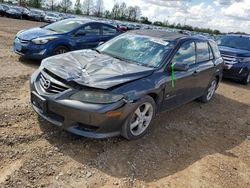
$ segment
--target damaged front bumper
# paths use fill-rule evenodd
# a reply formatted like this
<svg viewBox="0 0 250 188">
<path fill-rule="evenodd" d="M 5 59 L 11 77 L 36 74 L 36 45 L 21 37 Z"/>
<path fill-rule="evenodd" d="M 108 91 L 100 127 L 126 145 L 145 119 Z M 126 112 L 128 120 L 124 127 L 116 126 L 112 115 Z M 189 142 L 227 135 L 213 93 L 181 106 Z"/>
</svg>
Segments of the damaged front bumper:
<svg viewBox="0 0 250 188">
<path fill-rule="evenodd" d="M 122 127 L 130 115 L 136 108 L 136 103 L 130 102 L 123 100 L 110 104 L 94 104 L 71 100 L 69 98 L 69 94 L 77 91 L 74 89 L 69 89 L 65 91 L 55 94 L 47 94 L 42 91 L 39 84 L 39 71 L 32 76 L 31 81 L 31 101 L 33 108 L 42 118 L 59 127 L 70 132 L 81 136 L 93 138 L 103 138 L 116 136 L 120 135 Z"/>
</svg>

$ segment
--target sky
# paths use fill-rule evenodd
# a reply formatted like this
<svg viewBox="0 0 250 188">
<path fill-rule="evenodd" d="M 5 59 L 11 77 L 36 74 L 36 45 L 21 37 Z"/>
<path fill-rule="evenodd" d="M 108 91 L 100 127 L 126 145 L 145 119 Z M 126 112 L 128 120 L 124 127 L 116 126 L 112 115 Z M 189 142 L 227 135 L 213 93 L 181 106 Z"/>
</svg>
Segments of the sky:
<svg viewBox="0 0 250 188">
<path fill-rule="evenodd" d="M 217 29 L 223 32 L 234 32 L 238 31 L 250 33 L 250 0 L 186 0 L 104 0 L 105 9 L 111 10 L 115 2 L 120 3 L 125 2 L 129 6 L 133 6 L 137 5 L 141 8 L 143 16 L 147 16 L 149 19 L 154 21 L 157 20 L 163 21 L 167 20 L 171 23 L 179 23 L 206 28 Z"/>
</svg>

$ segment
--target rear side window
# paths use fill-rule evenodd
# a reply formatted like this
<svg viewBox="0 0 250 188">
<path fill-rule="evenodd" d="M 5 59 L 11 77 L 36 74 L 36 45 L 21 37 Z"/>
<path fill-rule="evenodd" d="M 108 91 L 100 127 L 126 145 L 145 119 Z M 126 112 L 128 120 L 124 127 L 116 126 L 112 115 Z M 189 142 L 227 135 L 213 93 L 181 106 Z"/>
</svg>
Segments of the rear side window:
<svg viewBox="0 0 250 188">
<path fill-rule="evenodd" d="M 207 42 L 196 42 L 197 52 L 197 62 L 199 62 L 208 61 L 210 58 L 209 51 L 209 47 Z"/>
<path fill-rule="evenodd" d="M 220 58 L 221 56 L 219 49 L 216 42 L 212 41 L 209 41 L 210 44 L 212 48 L 212 50 L 216 59 Z"/>
<path fill-rule="evenodd" d="M 195 43 L 193 42 L 185 42 L 179 49 L 176 53 L 172 61 L 172 63 L 180 63 L 187 64 L 191 65 L 189 64 L 194 64 L 195 62 L 196 57 L 195 54 Z"/>
<path fill-rule="evenodd" d="M 103 35 L 115 35 L 117 32 L 118 31 L 114 28 L 109 26 L 104 25 L 102 26 L 103 30 Z"/>
</svg>

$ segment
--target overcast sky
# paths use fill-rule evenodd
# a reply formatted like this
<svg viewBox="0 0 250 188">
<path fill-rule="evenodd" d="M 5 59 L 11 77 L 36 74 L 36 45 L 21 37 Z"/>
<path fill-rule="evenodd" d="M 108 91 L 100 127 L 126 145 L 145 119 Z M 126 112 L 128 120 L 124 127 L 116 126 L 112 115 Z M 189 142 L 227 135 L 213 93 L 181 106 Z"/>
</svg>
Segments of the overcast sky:
<svg viewBox="0 0 250 188">
<path fill-rule="evenodd" d="M 106 9 L 111 10 L 115 2 L 121 3 L 122 2 L 126 2 L 127 5 L 137 5 L 141 7 L 142 11 L 142 15 L 148 17 L 152 20 L 159 20 L 163 21 L 168 19 L 170 23 L 185 23 L 194 26 L 204 27 L 214 29 L 218 29 L 224 32 L 235 31 L 242 31 L 250 33 L 250 0 L 186 0 L 104 0 L 104 4 Z"/>
</svg>

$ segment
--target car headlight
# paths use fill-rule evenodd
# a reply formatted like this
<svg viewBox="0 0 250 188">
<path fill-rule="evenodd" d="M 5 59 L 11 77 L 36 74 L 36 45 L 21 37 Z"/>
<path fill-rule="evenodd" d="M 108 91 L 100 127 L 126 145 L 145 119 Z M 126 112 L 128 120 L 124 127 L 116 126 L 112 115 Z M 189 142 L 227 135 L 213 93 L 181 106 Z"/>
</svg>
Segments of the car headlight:
<svg viewBox="0 0 250 188">
<path fill-rule="evenodd" d="M 53 36 L 49 37 L 41 37 L 33 39 L 32 42 L 36 44 L 45 44 L 49 42 L 50 41 L 57 39 L 59 37 Z"/>
<path fill-rule="evenodd" d="M 247 58 L 240 58 L 239 61 L 244 63 L 249 62 L 250 62 L 250 57 L 245 57 Z"/>
<path fill-rule="evenodd" d="M 124 98 L 124 96 L 119 94 L 114 94 L 106 92 L 94 91 L 90 91 L 82 90 L 70 96 L 70 99 L 79 101 L 84 102 L 100 104 L 107 104 L 116 102 Z"/>
</svg>

